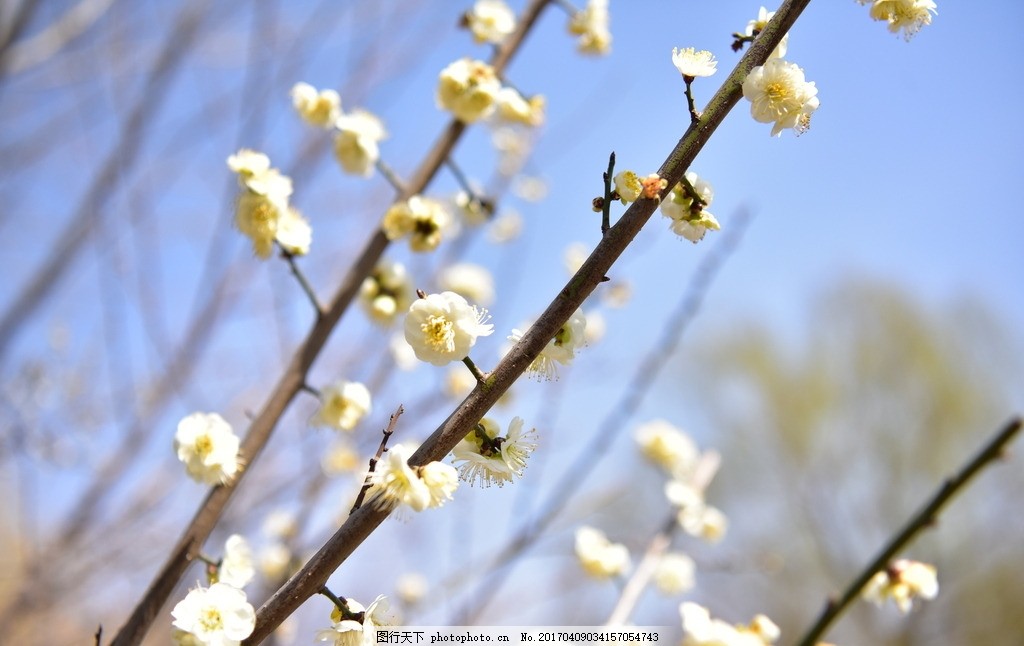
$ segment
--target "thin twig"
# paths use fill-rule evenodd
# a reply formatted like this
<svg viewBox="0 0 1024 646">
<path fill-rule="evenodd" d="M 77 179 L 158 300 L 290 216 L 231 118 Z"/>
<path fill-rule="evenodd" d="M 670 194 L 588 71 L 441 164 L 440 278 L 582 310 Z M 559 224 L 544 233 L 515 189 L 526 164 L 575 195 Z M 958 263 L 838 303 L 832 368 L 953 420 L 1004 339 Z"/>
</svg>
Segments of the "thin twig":
<svg viewBox="0 0 1024 646">
<path fill-rule="evenodd" d="M 885 568 L 896 555 L 921 531 L 934 525 L 943 506 L 950 501 L 955 494 L 965 487 L 978 472 L 990 463 L 1002 456 L 1005 447 L 1021 429 L 1021 418 L 1014 417 L 968 462 L 954 475 L 944 481 L 932 497 L 906 524 L 848 586 L 839 599 L 829 599 L 815 623 L 797 643 L 800 646 L 812 646 L 851 603 L 856 599 L 875 573 Z"/>
<path fill-rule="evenodd" d="M 643 591 L 653 575 L 660 560 L 671 544 L 674 535 L 678 528 L 677 515 L 673 512 L 668 517 L 650 541 L 642 559 L 625 585 L 614 608 L 604 626 L 621 626 L 626 624 Z"/>
<path fill-rule="evenodd" d="M 407 190 L 406 183 L 401 180 L 393 169 L 381 159 L 378 158 L 375 164 L 376 168 L 381 174 L 395 190 L 399 194 L 405 194 Z"/>
<path fill-rule="evenodd" d="M 477 203 L 491 211 L 493 210 L 493 201 L 480 194 L 472 185 L 465 174 L 454 160 L 449 156 L 445 161 L 445 165 L 449 168 L 456 180 L 469 197 L 471 203 Z"/>
<path fill-rule="evenodd" d="M 472 360 L 469 356 L 463 358 L 463 362 L 473 375 L 478 383 L 485 383 L 486 376 Z"/>
<path fill-rule="evenodd" d="M 612 199 L 612 188 L 611 188 L 615 162 L 615 154 L 613 150 L 609 157 L 609 161 L 607 171 L 603 174 L 604 186 L 604 193 L 602 205 L 602 222 L 601 229 L 602 235 L 606 235 L 610 227 L 610 211 Z"/>
<path fill-rule="evenodd" d="M 281 255 L 285 260 L 289 266 L 291 272 L 296 278 L 317 314 L 317 318 L 321 318 L 324 314 L 324 308 L 320 303 L 310 283 L 296 263 L 294 254 L 282 248 Z"/>
<path fill-rule="evenodd" d="M 360 508 L 364 500 L 366 494 L 371 486 L 371 474 L 374 473 L 377 464 L 387 450 L 387 444 L 391 436 L 394 432 L 398 419 L 404 412 L 403 406 L 399 405 L 398 409 L 391 415 L 387 426 L 383 431 L 383 436 L 377 451 L 374 456 L 370 458 L 368 469 L 364 482 L 349 513 L 350 515 Z"/>
<path fill-rule="evenodd" d="M 692 85 L 694 77 L 684 75 L 685 89 L 685 94 L 687 101 L 688 108 L 691 119 L 691 123 L 698 123 L 700 116 L 696 110 L 695 103 L 692 92 Z"/>
</svg>

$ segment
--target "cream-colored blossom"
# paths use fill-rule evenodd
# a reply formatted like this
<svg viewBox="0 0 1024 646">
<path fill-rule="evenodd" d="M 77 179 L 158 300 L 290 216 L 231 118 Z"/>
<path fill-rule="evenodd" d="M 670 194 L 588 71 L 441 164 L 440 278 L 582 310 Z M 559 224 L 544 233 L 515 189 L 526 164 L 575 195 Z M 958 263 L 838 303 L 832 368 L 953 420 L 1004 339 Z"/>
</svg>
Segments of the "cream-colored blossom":
<svg viewBox="0 0 1024 646">
<path fill-rule="evenodd" d="M 416 511 L 421 511 L 430 506 L 432 499 L 431 489 L 421 479 L 414 468 L 408 465 L 407 459 L 411 451 L 402 443 L 389 448 L 384 456 L 377 464 L 376 470 L 369 474 L 368 478 L 371 485 L 366 498 L 379 509 L 389 511 L 403 503 Z"/>
<path fill-rule="evenodd" d="M 308 222 L 296 208 L 290 207 L 279 216 L 275 234 L 275 238 L 281 248 L 290 254 L 298 256 L 308 254 L 311 245 L 312 231 Z"/>
<path fill-rule="evenodd" d="M 458 486 L 459 474 L 453 466 L 434 461 L 417 468 L 418 474 L 428 489 L 430 496 L 429 507 L 440 507 L 447 501 L 452 499 L 452 494 Z"/>
<path fill-rule="evenodd" d="M 728 527 L 727 517 L 718 509 L 706 503 L 702 490 L 685 479 L 674 479 L 665 484 L 665 493 L 668 500 L 677 510 L 677 522 L 684 531 L 692 536 L 700 538 L 710 543 L 719 542 L 724 536 Z"/>
<path fill-rule="evenodd" d="M 733 626 L 719 619 L 711 617 L 707 609 L 695 603 L 685 602 L 680 605 L 680 611 L 684 634 L 682 646 L 767 646 L 778 639 L 779 631 L 776 625 L 764 615 L 757 615 L 749 625 Z"/>
<path fill-rule="evenodd" d="M 453 292 L 441 292 L 418 299 L 411 305 L 404 324 L 405 338 L 419 359 L 437 366 L 443 366 L 453 361 L 460 361 L 467 356 L 479 336 L 491 335 L 494 326 L 485 323 L 486 311 L 472 306 L 461 296 Z"/>
<path fill-rule="evenodd" d="M 685 77 L 691 79 L 698 77 L 709 77 L 717 71 L 717 62 L 711 52 L 706 50 L 696 50 L 692 47 L 681 49 L 673 47 L 672 61 L 679 72 Z"/>
<path fill-rule="evenodd" d="M 173 619 L 173 628 L 186 634 L 175 634 L 176 641 L 180 644 L 200 644 L 204 646 L 237 646 L 252 633 L 255 626 L 255 609 L 248 603 L 245 593 L 239 589 L 223 583 L 215 583 L 208 588 L 199 587 L 189 591 L 185 598 L 177 603 L 171 612 Z"/>
<path fill-rule="evenodd" d="M 531 375 L 541 379 L 551 379 L 557 377 L 557 364 L 570 365 L 575 356 L 575 351 L 585 343 L 587 321 L 581 310 L 577 309 L 569 319 L 559 329 L 549 343 L 545 346 L 527 369 Z M 519 329 L 513 329 L 508 338 L 513 344 L 518 343 L 525 333 Z"/>
<path fill-rule="evenodd" d="M 380 157 L 379 143 L 388 136 L 382 121 L 375 115 L 367 111 L 357 109 L 338 117 L 334 122 L 334 126 L 337 131 L 334 141 L 334 154 L 344 172 L 365 177 L 372 175 L 376 164 Z"/>
<path fill-rule="evenodd" d="M 350 431 L 372 410 L 371 397 L 369 390 L 362 383 L 347 381 L 338 381 L 322 389 L 320 395 L 321 406 L 313 420 L 314 425 L 334 428 L 338 430 Z"/>
<path fill-rule="evenodd" d="M 447 110 L 464 123 L 472 123 L 491 114 L 494 110 L 501 84 L 493 68 L 485 62 L 463 58 L 452 63 L 441 72 L 436 97 L 438 107 Z"/>
<path fill-rule="evenodd" d="M 694 441 L 680 429 L 664 419 L 656 419 L 639 426 L 634 433 L 634 438 L 642 454 L 649 460 L 658 466 L 668 475 L 680 474 L 686 477 L 693 473 L 701 454 Z"/>
<path fill-rule="evenodd" d="M 403 202 L 396 202 L 386 212 L 382 222 L 382 229 L 390 241 L 408 236 L 410 249 L 416 252 L 424 252 L 433 250 L 440 244 L 444 232 L 451 222 L 451 218 L 441 203 L 435 200 L 416 195 Z"/>
<path fill-rule="evenodd" d="M 335 90 L 328 89 L 318 91 L 315 87 L 303 82 L 295 84 L 291 91 L 293 106 L 300 116 L 309 123 L 319 127 L 330 128 L 341 114 L 341 102 L 339 94 Z"/>
<path fill-rule="evenodd" d="M 744 31 L 744 34 L 749 37 L 753 37 L 759 34 L 766 26 L 775 14 L 774 11 L 769 12 L 763 5 L 759 10 L 757 18 L 749 22 Z M 783 36 L 780 42 L 769 56 L 769 59 L 780 58 L 784 57 L 788 48 L 788 39 L 789 35 L 788 33 Z"/>
<path fill-rule="evenodd" d="M 604 55 L 610 52 L 612 38 L 609 27 L 610 21 L 608 9 L 608 0 L 589 0 L 586 7 L 571 16 L 568 27 L 569 33 L 580 36 L 577 42 L 577 49 L 582 53 L 587 54 Z"/>
<path fill-rule="evenodd" d="M 464 21 L 477 43 L 487 43 L 499 44 L 510 34 L 514 31 L 516 25 L 515 16 L 511 9 L 501 0 L 477 0 L 471 9 L 464 14 Z"/>
<path fill-rule="evenodd" d="M 521 214 L 517 211 L 509 209 L 504 211 L 501 215 L 493 219 L 488 231 L 488 240 L 493 243 L 498 244 L 508 243 L 517 238 L 522 232 L 524 223 Z"/>
<path fill-rule="evenodd" d="M 265 154 L 242 148 L 238 153 L 230 156 L 227 161 L 229 168 L 238 174 L 239 183 L 243 190 L 236 203 L 235 224 L 239 230 L 250 238 L 255 254 L 262 258 L 269 258 L 278 232 L 280 219 L 290 217 L 288 201 L 292 192 L 292 180 L 270 166 L 269 158 Z"/>
<path fill-rule="evenodd" d="M 340 441 L 332 445 L 325 453 L 321 461 L 321 468 L 325 474 L 332 477 L 347 473 L 354 472 L 361 464 L 360 457 L 348 441 Z"/>
<path fill-rule="evenodd" d="M 189 475 L 196 481 L 211 485 L 223 484 L 231 481 L 241 468 L 239 452 L 240 442 L 229 423 L 216 413 L 193 413 L 180 421 L 174 439 L 174 447 L 179 460 L 183 462 Z"/>
<path fill-rule="evenodd" d="M 546 101 L 542 95 L 535 95 L 526 100 L 516 89 L 510 87 L 502 87 L 496 98 L 497 104 L 497 113 L 500 118 L 506 121 L 534 127 L 540 126 L 544 122 Z"/>
<path fill-rule="evenodd" d="M 628 170 L 617 173 L 613 178 L 615 190 L 623 204 L 627 204 L 638 199 L 643 191 L 643 185 L 640 177 L 634 171 Z"/>
<path fill-rule="evenodd" d="M 624 545 L 610 542 L 602 531 L 584 525 L 576 530 L 575 537 L 575 553 L 586 573 L 596 578 L 608 578 L 624 574 L 630 568 L 631 562 L 628 550 Z"/>
<path fill-rule="evenodd" d="M 682 183 L 675 185 L 660 205 L 661 214 L 671 220 L 670 229 L 678 235 L 694 243 L 701 241 L 708 230 L 719 230 L 720 226 L 716 218 L 707 209 L 710 205 L 714 196 L 711 185 L 692 171 L 688 171 L 685 176 L 696 193 L 704 202 L 704 206 L 700 206 L 691 196 Z"/>
<path fill-rule="evenodd" d="M 241 589 L 251 581 L 255 575 L 252 550 L 244 537 L 238 534 L 232 534 L 225 543 L 224 554 L 219 566 L 217 578 L 218 582 L 223 583 Z"/>
<path fill-rule="evenodd" d="M 903 614 L 909 613 L 915 598 L 934 599 L 938 593 L 938 585 L 935 566 L 907 559 L 900 559 L 893 562 L 885 569 L 876 573 L 863 590 L 862 596 L 878 605 L 882 604 L 891 599 Z"/>
<path fill-rule="evenodd" d="M 427 578 L 423 575 L 417 572 L 408 572 L 399 576 L 395 584 L 395 591 L 401 601 L 410 606 L 415 605 L 425 598 L 429 589 L 429 584 Z"/>
<path fill-rule="evenodd" d="M 383 261 L 376 266 L 361 284 L 359 300 L 365 312 L 377 323 L 383 325 L 390 325 L 400 312 L 406 311 L 414 297 L 413 286 L 403 263 Z"/>
<path fill-rule="evenodd" d="M 781 59 L 770 59 L 762 66 L 754 67 L 743 82 L 743 96 L 751 102 L 751 115 L 757 122 L 774 124 L 771 132 L 771 136 L 778 136 L 783 129 L 792 128 L 800 135 L 809 128 L 811 114 L 820 106 L 815 83 L 805 81 L 804 71 L 797 65 Z"/>
<path fill-rule="evenodd" d="M 936 5 L 933 0 L 875 0 L 870 8 L 870 15 L 874 20 L 887 22 L 889 31 L 897 33 L 902 29 L 905 40 L 909 41 L 923 27 L 931 24 L 932 16 L 937 13 Z"/>
<path fill-rule="evenodd" d="M 688 591 L 694 587 L 695 567 L 694 560 L 684 553 L 676 552 L 668 552 L 661 556 L 654 572 L 653 579 L 656 586 L 661 593 L 668 595 L 680 594 Z"/>
<path fill-rule="evenodd" d="M 579 242 L 573 242 L 568 245 L 563 253 L 563 263 L 570 276 L 576 274 L 580 269 L 591 253 L 591 249 L 583 243 Z"/>
<path fill-rule="evenodd" d="M 488 221 L 493 214 L 493 203 L 471 194 L 465 191 L 459 191 L 455 196 L 453 201 L 458 210 L 457 212 L 461 214 L 461 220 L 467 224 L 474 227 L 482 224 Z"/>
<path fill-rule="evenodd" d="M 490 418 L 485 418 L 456 445 L 452 453 L 462 479 L 472 483 L 481 482 L 485 487 L 495 483 L 500 486 L 522 476 L 529 456 L 537 446 L 535 429 L 523 431 L 524 423 L 521 418 L 516 417 L 510 422 L 506 436 L 500 436 L 500 426 Z"/>
<path fill-rule="evenodd" d="M 495 295 L 493 278 L 489 270 L 479 265 L 468 263 L 458 263 L 447 267 L 440 272 L 438 279 L 438 283 L 442 290 L 458 293 L 467 299 L 484 306 L 490 305 L 494 300 Z"/>
</svg>

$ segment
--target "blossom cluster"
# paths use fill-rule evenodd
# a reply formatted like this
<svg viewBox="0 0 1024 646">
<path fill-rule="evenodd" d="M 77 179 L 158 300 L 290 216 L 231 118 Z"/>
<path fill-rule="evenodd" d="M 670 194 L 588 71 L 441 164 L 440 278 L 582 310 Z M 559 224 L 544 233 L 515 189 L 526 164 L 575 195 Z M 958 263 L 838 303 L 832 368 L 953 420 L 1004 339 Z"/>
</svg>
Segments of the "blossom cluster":
<svg viewBox="0 0 1024 646">
<path fill-rule="evenodd" d="M 197 586 L 172 608 L 172 638 L 176 644 L 184 646 L 236 646 L 251 634 L 255 626 L 255 611 L 242 588 L 252 580 L 255 574 L 251 549 L 243 537 L 236 534 L 227 538 L 224 557 L 208 569 L 210 587 Z"/>
<path fill-rule="evenodd" d="M 458 475 L 454 467 L 436 461 L 420 466 L 412 466 L 408 464 L 408 458 L 411 451 L 406 445 L 398 444 L 388 449 L 385 458 L 378 463 L 375 470 L 368 475 L 370 502 L 377 508 L 388 512 L 402 505 L 407 506 L 418 512 L 428 508 L 440 507 L 451 498 L 458 485 Z"/>
<path fill-rule="evenodd" d="M 378 595 L 375 600 L 365 607 L 353 599 L 349 598 L 343 599 L 344 611 L 336 605 L 331 614 L 332 624 L 330 628 L 319 630 L 313 637 L 318 642 L 326 642 L 336 646 L 359 646 L 377 643 L 376 632 L 377 627 L 390 625 L 391 620 L 387 613 L 390 604 L 384 595 Z"/>
<path fill-rule="evenodd" d="M 856 0 L 863 5 L 870 4 L 869 13 L 874 20 L 886 22 L 890 32 L 899 33 L 902 29 L 904 37 L 907 42 L 924 27 L 931 24 L 932 16 L 937 14 L 937 7 L 934 0 Z"/>
<path fill-rule="evenodd" d="M 540 94 L 526 99 L 515 87 L 503 85 L 494 68 L 485 62 L 466 57 L 454 61 L 441 71 L 435 99 L 438 107 L 446 110 L 462 122 L 469 124 L 496 114 L 504 121 L 529 126 L 540 126 L 544 120 L 545 99 Z"/>
<path fill-rule="evenodd" d="M 289 205 L 289 200 L 293 190 L 291 179 L 281 174 L 279 170 L 271 167 L 269 159 L 265 154 L 248 149 L 243 149 L 228 157 L 227 163 L 230 169 L 238 174 L 239 183 L 243 190 L 237 199 L 235 224 L 240 231 L 251 239 L 254 252 L 258 257 L 265 259 L 269 257 L 276 241 L 286 252 L 295 255 L 307 254 L 311 243 L 312 232 L 308 223 L 298 210 Z"/>
<path fill-rule="evenodd" d="M 319 90 L 307 83 L 301 82 L 294 85 L 291 91 L 293 106 L 301 118 L 312 125 L 335 131 L 334 150 L 336 159 L 344 172 L 365 177 L 371 176 L 380 157 L 379 142 L 387 138 L 388 134 L 380 118 L 362 108 L 343 113 L 339 93 L 330 89 Z"/>
</svg>

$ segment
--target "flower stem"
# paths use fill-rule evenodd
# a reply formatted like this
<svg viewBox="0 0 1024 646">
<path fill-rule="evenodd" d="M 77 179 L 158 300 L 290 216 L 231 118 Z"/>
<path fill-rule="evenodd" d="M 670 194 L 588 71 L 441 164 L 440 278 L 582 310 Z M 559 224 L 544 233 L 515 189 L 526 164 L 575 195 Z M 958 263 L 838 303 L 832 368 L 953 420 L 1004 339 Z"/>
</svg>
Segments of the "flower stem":
<svg viewBox="0 0 1024 646">
<path fill-rule="evenodd" d="M 396 410 L 390 417 L 387 427 L 383 430 L 383 436 L 377 451 L 374 456 L 370 458 L 367 474 L 363 484 L 349 513 L 350 515 L 360 508 L 371 485 L 370 480 L 370 475 L 375 471 L 376 465 L 383 455 L 390 437 L 394 432 L 398 419 L 404 412 L 404 407 L 400 404 Z"/>
<path fill-rule="evenodd" d="M 308 393 L 314 396 L 319 400 L 323 394 L 319 390 L 311 386 L 307 383 L 303 382 L 301 386 L 300 385 L 300 390 Z"/>
<path fill-rule="evenodd" d="M 818 619 L 799 642 L 798 646 L 813 646 L 852 601 L 856 599 L 875 573 L 887 567 L 891 560 L 923 529 L 934 525 L 943 506 L 983 468 L 1002 455 L 1003 449 L 1021 429 L 1022 421 L 1018 416 L 1010 420 L 975 456 L 954 475 L 946 480 L 927 503 L 920 509 L 848 586 L 839 599 L 832 598 L 827 601 Z"/>
<path fill-rule="evenodd" d="M 381 174 L 395 190 L 398 193 L 403 195 L 406 190 L 406 184 L 400 179 L 392 168 L 382 160 L 378 158 L 375 164 L 376 168 Z"/>
<path fill-rule="evenodd" d="M 690 113 L 691 123 L 697 123 L 700 117 L 696 109 L 691 89 L 691 87 L 694 77 L 684 76 L 685 86 L 685 92 L 689 113 Z"/>
<path fill-rule="evenodd" d="M 468 367 L 470 371 L 476 379 L 478 383 L 485 383 L 486 376 L 477 366 L 472 360 L 469 356 L 463 358 L 463 363 Z"/>
<path fill-rule="evenodd" d="M 462 189 L 467 193 L 471 202 L 480 204 L 490 214 L 494 209 L 493 201 L 478 193 L 470 183 L 468 178 L 459 166 L 458 166 L 450 156 L 445 159 L 445 164 L 449 169 Z"/>
<path fill-rule="evenodd" d="M 317 591 L 322 595 L 330 599 L 339 610 L 344 614 L 350 612 L 346 602 L 330 591 L 325 584 Z"/>
<path fill-rule="evenodd" d="M 281 254 L 288 264 L 292 273 L 298 281 L 302 289 L 308 298 L 314 309 L 317 314 L 318 319 L 323 316 L 324 310 L 319 301 L 312 287 L 305 276 L 296 263 L 294 255 L 283 248 Z"/>
<path fill-rule="evenodd" d="M 602 235 L 606 235 L 610 228 L 610 206 L 612 199 L 612 180 L 615 161 L 615 154 L 613 150 L 610 154 L 608 167 L 603 177 L 604 181 L 604 194 L 602 206 L 602 222 L 601 229 Z"/>
</svg>

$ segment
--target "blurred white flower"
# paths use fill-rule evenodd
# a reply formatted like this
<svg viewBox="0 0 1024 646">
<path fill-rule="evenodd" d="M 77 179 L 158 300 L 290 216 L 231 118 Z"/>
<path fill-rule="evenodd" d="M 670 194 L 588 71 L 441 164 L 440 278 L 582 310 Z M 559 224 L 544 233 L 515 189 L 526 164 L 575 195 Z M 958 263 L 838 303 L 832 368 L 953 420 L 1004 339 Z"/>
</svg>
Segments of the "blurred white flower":
<svg viewBox="0 0 1024 646">
<path fill-rule="evenodd" d="M 442 290 L 454 292 L 478 304 L 485 306 L 490 305 L 494 300 L 494 282 L 490 271 L 478 264 L 468 263 L 458 263 L 447 267 L 439 272 L 438 283 Z"/>
<path fill-rule="evenodd" d="M 683 477 L 688 477 L 696 467 L 700 454 L 699 450 L 693 440 L 679 428 L 662 419 L 656 419 L 639 426 L 634 433 L 634 438 L 645 458 L 657 465 L 668 475 L 679 474 Z"/>
<path fill-rule="evenodd" d="M 694 561 L 688 555 L 677 552 L 670 552 L 661 556 L 659 560 L 653 576 L 654 583 L 660 592 L 667 595 L 672 595 L 686 592 L 693 588 L 695 571 L 696 567 Z"/>
<path fill-rule="evenodd" d="M 300 116 L 309 123 L 319 127 L 330 128 L 341 113 L 341 104 L 340 97 L 336 91 L 328 89 L 319 91 L 313 86 L 303 82 L 299 82 L 294 85 L 291 91 L 293 106 Z"/>
<path fill-rule="evenodd" d="M 307 255 L 311 245 L 312 231 L 308 222 L 296 208 L 290 207 L 280 215 L 274 237 L 284 250 L 293 255 Z"/>
<path fill-rule="evenodd" d="M 225 542 L 224 555 L 220 563 L 217 578 L 218 582 L 223 583 L 241 589 L 251 581 L 255 575 L 252 550 L 244 537 L 238 534 L 233 534 Z"/>
<path fill-rule="evenodd" d="M 885 569 L 876 573 L 863 590 L 862 597 L 880 606 L 888 600 L 893 600 L 902 614 L 908 613 L 912 607 L 914 598 L 933 599 L 938 595 L 938 585 L 935 566 L 907 559 L 900 559 L 893 562 Z"/>
<path fill-rule="evenodd" d="M 517 90 L 511 87 L 502 87 L 496 97 L 498 117 L 506 121 L 536 128 L 544 123 L 546 102 L 542 95 L 535 95 L 526 100 Z"/>
<path fill-rule="evenodd" d="M 224 484 L 232 480 L 241 467 L 239 452 L 240 441 L 229 424 L 217 413 L 193 413 L 180 421 L 174 439 L 174 446 L 178 459 L 183 462 L 189 475 L 196 481 L 211 485 Z"/>
<path fill-rule="evenodd" d="M 367 388 L 360 382 L 338 381 L 322 389 L 320 395 L 321 406 L 313 421 L 313 425 L 330 427 L 339 430 L 350 431 L 372 410 L 371 395 Z"/>
<path fill-rule="evenodd" d="M 509 242 L 515 239 L 521 234 L 523 226 L 523 220 L 521 215 L 516 211 L 509 209 L 493 220 L 488 231 L 488 239 L 493 243 L 499 244 Z"/>
<path fill-rule="evenodd" d="M 464 14 L 465 23 L 472 33 L 475 41 L 479 43 L 487 43 L 499 44 L 510 34 L 514 31 L 516 25 L 514 12 L 501 0 L 477 0 L 471 9 Z"/>
<path fill-rule="evenodd" d="M 575 536 L 575 552 L 586 573 L 596 578 L 608 578 L 624 574 L 630 567 L 631 561 L 628 549 L 623 545 L 610 542 L 602 531 L 586 526 L 577 529 Z"/>
<path fill-rule="evenodd" d="M 609 26 L 608 0 L 589 0 L 587 7 L 579 11 L 571 17 L 568 28 L 570 33 L 581 37 L 577 40 L 577 47 L 580 53 L 602 55 L 609 53 L 612 39 Z"/>
<path fill-rule="evenodd" d="M 472 123 L 491 114 L 494 110 L 501 84 L 493 68 L 485 62 L 463 58 L 452 63 L 441 72 L 436 96 L 437 106 L 446 110 L 465 123 Z"/>
<path fill-rule="evenodd" d="M 410 467 L 407 462 L 408 454 L 412 452 L 402 443 L 389 448 L 382 459 L 377 463 L 376 470 L 368 476 L 371 486 L 367 494 L 371 504 L 385 511 L 390 511 L 403 503 L 416 511 L 422 511 L 431 504 L 432 498 L 430 489 L 419 477 L 414 468 Z"/>
<path fill-rule="evenodd" d="M 382 228 L 389 241 L 408 236 L 410 249 L 415 252 L 433 251 L 440 244 L 444 232 L 451 222 L 451 218 L 440 202 L 417 195 L 409 198 L 408 200 L 394 203 L 385 213 L 382 223 Z"/>
<path fill-rule="evenodd" d="M 429 589 L 429 585 L 425 576 L 417 572 L 409 572 L 401 575 L 396 582 L 395 587 L 396 593 L 401 601 L 409 606 L 414 605 L 421 601 L 426 595 Z"/>
<path fill-rule="evenodd" d="M 369 112 L 364 110 L 354 110 L 335 119 L 334 125 L 337 131 L 334 142 L 335 155 L 344 172 L 365 177 L 372 175 L 376 164 L 380 157 L 379 142 L 388 137 L 381 119 Z"/>
<path fill-rule="evenodd" d="M 359 297 L 360 304 L 373 321 L 381 325 L 390 325 L 400 312 L 406 311 L 414 298 L 413 286 L 403 263 L 383 261 L 374 268 L 361 285 Z"/>
</svg>

